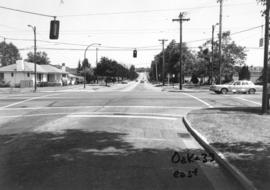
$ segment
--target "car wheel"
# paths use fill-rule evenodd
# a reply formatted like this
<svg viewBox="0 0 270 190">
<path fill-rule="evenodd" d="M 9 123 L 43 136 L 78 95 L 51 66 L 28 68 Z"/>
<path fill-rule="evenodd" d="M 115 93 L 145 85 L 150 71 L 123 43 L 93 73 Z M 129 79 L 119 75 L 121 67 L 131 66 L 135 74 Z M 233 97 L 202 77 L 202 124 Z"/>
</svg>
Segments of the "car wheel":
<svg viewBox="0 0 270 190">
<path fill-rule="evenodd" d="M 221 93 L 223 94 L 227 94 L 228 90 L 226 88 L 222 88 L 224 89 L 221 89 Z"/>
<path fill-rule="evenodd" d="M 248 93 L 251 94 L 255 94 L 256 90 L 254 89 L 249 89 Z"/>
</svg>

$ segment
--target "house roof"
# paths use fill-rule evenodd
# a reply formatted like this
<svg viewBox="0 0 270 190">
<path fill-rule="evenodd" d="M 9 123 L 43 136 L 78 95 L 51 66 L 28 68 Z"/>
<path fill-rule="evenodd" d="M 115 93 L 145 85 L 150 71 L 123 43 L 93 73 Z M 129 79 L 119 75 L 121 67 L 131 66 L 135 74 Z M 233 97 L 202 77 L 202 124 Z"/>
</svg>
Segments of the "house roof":
<svg viewBox="0 0 270 190">
<path fill-rule="evenodd" d="M 81 76 L 77 76 L 69 73 L 68 76 L 74 78 L 83 79 L 83 77 Z"/>
<path fill-rule="evenodd" d="M 34 72 L 34 63 L 26 62 L 24 62 L 24 69 L 17 70 L 17 64 L 7 65 L 9 66 L 0 67 L 0 72 L 17 72 L 15 71 L 22 72 Z M 38 65 L 37 63 L 36 67 L 37 73 L 58 73 L 65 74 L 68 72 L 65 72 L 51 65 Z"/>
<path fill-rule="evenodd" d="M 51 65 L 39 65 L 48 73 L 62 73 L 65 74 L 69 72 L 66 72 Z"/>
</svg>

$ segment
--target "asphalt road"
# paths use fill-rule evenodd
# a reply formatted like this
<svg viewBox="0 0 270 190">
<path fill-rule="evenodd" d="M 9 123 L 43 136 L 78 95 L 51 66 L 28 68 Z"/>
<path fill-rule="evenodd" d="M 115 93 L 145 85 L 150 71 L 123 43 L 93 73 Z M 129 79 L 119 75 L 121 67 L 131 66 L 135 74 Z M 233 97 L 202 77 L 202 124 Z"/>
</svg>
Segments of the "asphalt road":
<svg viewBox="0 0 270 190">
<path fill-rule="evenodd" d="M 218 95 L 208 92 L 166 92 L 147 83 L 142 83 L 138 81 L 127 84 L 120 84 L 110 88 L 88 89 L 75 88 L 63 91 L 16 94 L 0 94 L 0 190 L 19 190 L 87 189 L 109 190 L 114 189 L 121 190 L 134 189 L 152 189 L 157 190 L 162 189 L 241 189 L 236 181 L 221 168 L 204 150 L 185 129 L 181 118 L 194 109 L 220 107 L 240 107 L 259 106 L 261 95 Z"/>
</svg>

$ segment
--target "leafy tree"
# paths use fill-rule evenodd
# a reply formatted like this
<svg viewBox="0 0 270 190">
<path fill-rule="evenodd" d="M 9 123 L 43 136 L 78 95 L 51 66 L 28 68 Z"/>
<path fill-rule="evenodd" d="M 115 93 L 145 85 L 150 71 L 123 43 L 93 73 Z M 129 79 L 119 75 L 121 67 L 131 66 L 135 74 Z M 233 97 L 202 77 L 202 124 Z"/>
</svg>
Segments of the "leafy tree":
<svg viewBox="0 0 270 190">
<path fill-rule="evenodd" d="M 48 56 L 46 52 L 37 52 L 36 55 L 36 61 L 35 59 L 36 64 L 42 65 L 49 64 L 50 64 L 50 61 Z M 27 55 L 27 59 L 25 59 L 25 61 L 30 62 L 34 62 L 34 54 L 33 52 L 29 52 Z"/>
<path fill-rule="evenodd" d="M 200 46 L 197 55 L 197 61 L 195 63 L 193 71 L 194 78 L 196 77 L 203 78 L 208 76 L 208 83 L 212 82 L 211 81 L 211 63 L 210 61 L 211 57 L 211 53 L 208 47 L 204 47 Z"/>
<path fill-rule="evenodd" d="M 239 72 L 239 80 L 249 80 L 250 78 L 250 72 L 248 66 L 243 66 Z"/>
<path fill-rule="evenodd" d="M 221 68 L 221 75 L 224 79 L 223 83 L 232 80 L 232 77 L 235 72 L 236 74 L 235 66 L 240 66 L 245 63 L 246 57 L 246 48 L 238 45 L 231 39 L 229 31 L 222 33 L 222 44 L 221 49 L 222 47 Z M 201 46 L 199 52 L 198 51 L 199 64 L 203 64 L 201 68 L 203 68 L 207 67 L 208 72 L 208 76 L 209 76 L 210 70 L 209 62 L 211 54 L 213 53 L 208 50 L 208 53 L 204 52 L 211 44 L 211 40 L 208 40 Z M 213 72 L 214 76 L 213 76 L 216 80 L 217 81 L 219 77 L 219 67 L 218 46 L 219 48 L 218 40 L 216 40 L 213 45 L 214 52 L 213 67 Z"/>
<path fill-rule="evenodd" d="M 86 79 L 86 83 L 89 83 L 95 79 L 94 74 L 94 72 L 92 68 L 91 69 L 91 65 L 88 60 L 89 59 L 84 59 L 82 63 L 81 70 L 81 72 L 80 72 L 83 77 L 84 75 Z"/>
<path fill-rule="evenodd" d="M 133 65 L 132 64 L 129 70 L 129 79 L 132 80 L 136 79 L 138 76 L 138 75 L 135 70 L 135 66 Z"/>
<path fill-rule="evenodd" d="M 199 81 L 196 75 L 194 73 L 191 78 L 191 82 L 195 84 L 197 84 Z"/>
<path fill-rule="evenodd" d="M 91 67 L 91 66 L 87 58 L 83 60 L 82 65 L 82 69 L 92 68 Z"/>
<path fill-rule="evenodd" d="M 11 43 L 7 44 L 7 43 L 3 41 L 3 42 L 0 43 L 0 52 L 1 60 L 0 58 L 1 66 L 6 66 L 11 64 L 15 64 L 16 62 L 16 60 L 21 59 L 21 56 L 20 56 L 18 48 L 13 44 Z"/>
<path fill-rule="evenodd" d="M 166 77 L 167 73 L 172 74 L 176 76 L 178 76 L 179 70 L 180 70 L 179 65 L 180 49 L 179 44 L 176 44 L 175 40 L 172 40 L 169 44 L 164 51 L 165 57 L 165 75 Z M 196 60 L 196 59 L 193 52 L 189 49 L 185 43 L 183 43 L 182 48 L 182 59 L 183 71 L 184 75 L 191 75 L 192 73 L 193 66 Z M 149 74 L 150 80 L 155 80 L 156 76 L 156 65 L 157 63 L 157 68 L 159 79 L 160 81 L 162 78 L 162 71 L 163 57 L 162 59 L 163 52 L 161 52 L 155 56 L 153 61 L 151 65 L 150 72 Z M 177 77 L 175 79 L 173 80 L 177 80 Z"/>
<path fill-rule="evenodd" d="M 138 75 L 135 71 L 135 67 L 133 66 L 130 67 L 130 69 L 128 69 L 124 66 L 120 64 L 116 61 L 105 57 L 102 57 L 94 70 L 95 75 L 97 76 L 101 76 L 106 77 L 106 79 L 105 81 L 107 86 L 107 82 L 110 81 L 116 81 L 116 77 L 117 78 L 119 82 L 119 78 L 121 77 L 123 81 L 124 76 L 125 77 L 133 80 L 133 79 L 137 77 Z"/>
<path fill-rule="evenodd" d="M 80 75 L 82 70 L 82 66 L 80 61 L 79 59 L 78 64 L 76 71 L 78 75 Z"/>
</svg>

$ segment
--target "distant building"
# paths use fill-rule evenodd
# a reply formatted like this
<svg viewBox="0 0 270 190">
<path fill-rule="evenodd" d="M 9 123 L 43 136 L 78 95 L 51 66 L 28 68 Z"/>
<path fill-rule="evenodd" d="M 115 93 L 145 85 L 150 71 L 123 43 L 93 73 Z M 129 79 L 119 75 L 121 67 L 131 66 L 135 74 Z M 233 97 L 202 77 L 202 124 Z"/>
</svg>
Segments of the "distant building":
<svg viewBox="0 0 270 190">
<path fill-rule="evenodd" d="M 250 81 L 254 82 L 253 83 L 257 82 L 257 81 L 262 74 L 263 67 L 257 66 L 249 66 L 248 69 L 249 67 L 250 75 Z M 239 72 L 238 74 L 237 72 L 233 74 L 233 81 L 239 80 Z"/>
<path fill-rule="evenodd" d="M 259 78 L 262 74 L 263 67 L 259 66 L 251 66 L 249 67 L 250 75 L 250 80 L 255 83 Z"/>
<path fill-rule="evenodd" d="M 10 86 L 19 87 L 29 87 L 33 86 L 35 78 L 34 69 L 34 63 L 26 62 L 22 60 L 19 60 L 14 64 L 2 67 L 0 67 L 0 81 L 2 81 L 10 85 Z M 61 68 L 62 69 L 59 69 L 51 65 L 38 65 L 37 63 L 36 67 L 37 77 L 37 84 L 45 84 L 48 86 L 58 86 L 66 84 L 75 84 L 77 79 L 81 78 L 79 77 L 71 74 L 67 72 L 66 72 L 64 63 Z"/>
</svg>

